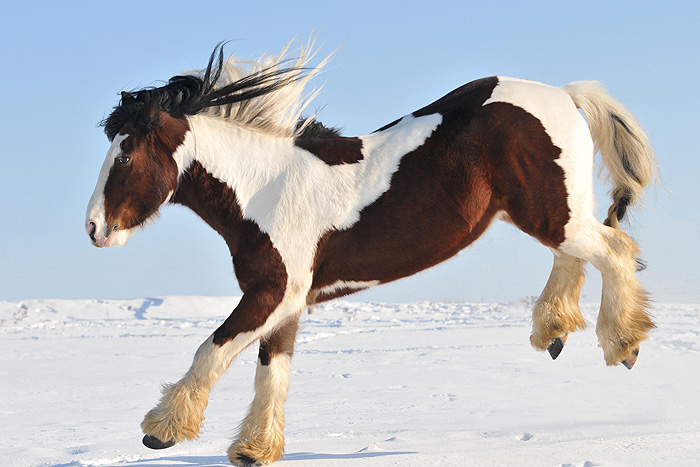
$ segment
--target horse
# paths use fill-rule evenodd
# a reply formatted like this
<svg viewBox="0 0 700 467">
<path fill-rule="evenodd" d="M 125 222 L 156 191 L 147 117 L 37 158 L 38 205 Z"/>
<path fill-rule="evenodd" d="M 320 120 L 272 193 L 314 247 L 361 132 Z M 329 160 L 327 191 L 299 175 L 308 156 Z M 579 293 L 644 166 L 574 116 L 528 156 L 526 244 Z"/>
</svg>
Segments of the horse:
<svg viewBox="0 0 700 467">
<path fill-rule="evenodd" d="M 210 391 L 240 351 L 259 340 L 254 400 L 227 455 L 233 465 L 267 465 L 281 458 L 284 450 L 284 409 L 299 318 L 303 308 L 417 273 L 450 258 L 477 239 L 496 219 L 509 222 L 553 251 L 552 273 L 533 308 L 531 345 L 557 359 L 570 333 L 587 327 L 578 304 L 586 263 L 591 263 L 602 274 L 602 295 L 596 331 L 606 364 L 633 367 L 641 344 L 655 324 L 649 310 L 649 297 L 636 277 L 638 246 L 619 227 L 629 207 L 640 201 L 645 187 L 657 178 L 657 162 L 649 140 L 636 119 L 597 82 L 575 82 L 559 87 L 508 77 L 489 77 L 467 83 L 430 104 L 365 136 L 347 137 L 302 113 L 319 91 L 303 91 L 328 60 L 309 67 L 314 52 L 312 44 L 302 44 L 291 59 L 289 43 L 279 55 L 244 62 L 232 57 L 224 61 L 224 43 L 216 46 L 205 69 L 175 76 L 162 86 L 126 92 L 102 124 L 110 145 L 87 210 L 85 229 L 95 247 L 123 246 L 137 229 L 152 220 L 163 206 L 174 203 L 189 207 L 226 240 L 243 297 L 230 315 L 197 349 L 190 368 L 178 382 L 164 386 L 161 399 L 141 423 L 144 445 L 159 450 L 199 436 Z M 593 162 L 598 151 L 611 188 L 612 203 L 603 224 L 594 217 Z"/>
</svg>

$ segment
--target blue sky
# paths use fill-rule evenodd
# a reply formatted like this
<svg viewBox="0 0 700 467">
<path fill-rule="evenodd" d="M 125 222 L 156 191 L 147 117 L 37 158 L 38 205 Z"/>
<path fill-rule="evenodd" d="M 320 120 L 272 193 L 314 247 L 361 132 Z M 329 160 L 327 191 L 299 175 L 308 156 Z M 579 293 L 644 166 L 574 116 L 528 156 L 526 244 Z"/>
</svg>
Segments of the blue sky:
<svg viewBox="0 0 700 467">
<path fill-rule="evenodd" d="M 648 132 L 660 159 L 663 186 L 648 195 L 645 209 L 634 214 L 627 230 L 640 244 L 649 268 L 640 276 L 657 301 L 694 302 L 700 301 L 700 155 L 698 151 L 700 59 L 700 8 L 696 2 L 656 2 L 650 7 L 633 1 L 545 2 L 366 2 L 190 2 L 36 2 L 32 0 L 5 5 L 0 20 L 2 82 L 0 124 L 0 301 L 34 298 L 124 298 L 169 295 L 238 295 L 226 244 L 190 211 L 174 206 L 165 208 L 158 222 L 134 236 L 124 249 L 94 249 L 83 231 L 85 209 L 109 143 L 97 124 L 117 102 L 119 91 L 157 84 L 182 71 L 204 66 L 216 42 L 230 40 L 227 50 L 243 57 L 279 51 L 288 40 L 317 33 L 322 56 L 341 46 L 332 62 L 314 84 L 324 86 L 314 105 L 324 123 L 341 126 L 349 136 L 367 133 L 438 98 L 461 84 L 484 76 L 509 75 L 559 85 L 582 78 L 599 80 L 636 115 Z M 430 271 L 354 296 L 364 300 L 405 301 L 421 300 L 514 301 L 540 294 L 551 268 L 551 253 L 532 239 L 502 223 L 458 257 Z M 600 293 L 600 275 L 591 267 L 583 300 L 597 301 Z M 600 216 L 609 204 L 602 185 L 597 187 Z"/>
</svg>

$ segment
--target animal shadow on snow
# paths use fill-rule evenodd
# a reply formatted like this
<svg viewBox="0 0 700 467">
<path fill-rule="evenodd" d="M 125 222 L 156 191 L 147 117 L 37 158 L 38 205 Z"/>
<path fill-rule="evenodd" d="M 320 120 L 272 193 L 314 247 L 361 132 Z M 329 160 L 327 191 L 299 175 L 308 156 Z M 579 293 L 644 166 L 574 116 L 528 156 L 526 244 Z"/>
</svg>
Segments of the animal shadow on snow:
<svg viewBox="0 0 700 467">
<path fill-rule="evenodd" d="M 329 460 L 352 459 L 369 458 L 396 455 L 402 455 L 415 454 L 415 452 L 399 451 L 385 451 L 377 452 L 378 451 L 365 452 L 361 451 L 359 452 L 341 454 L 331 453 L 318 453 L 308 452 L 288 453 L 283 456 L 282 461 L 289 461 L 287 462 L 306 460 Z"/>
<path fill-rule="evenodd" d="M 190 466 L 203 467 L 232 467 L 226 456 L 176 456 L 147 459 L 143 459 L 136 461 L 118 461 L 114 464 L 104 464 L 103 467 L 123 467 L 127 466 L 140 467 L 186 467 Z M 83 467 L 86 463 L 79 461 L 73 461 L 73 462 L 50 465 L 46 467 Z M 172 464 L 167 463 L 172 461 Z"/>
<path fill-rule="evenodd" d="M 141 467 L 183 467 L 191 466 L 204 467 L 232 467 L 226 456 L 177 456 L 148 459 L 144 459 L 132 462 L 119 462 L 113 465 L 106 465 L 103 467 L 122 467 L 126 466 Z M 369 458 L 396 455 L 416 454 L 413 452 L 389 451 L 378 452 L 374 451 L 372 452 L 336 453 L 322 453 L 306 452 L 288 453 L 277 463 L 311 460 L 330 460 L 353 459 Z M 48 467 L 80 467 L 86 465 L 78 461 L 67 463 L 57 464 Z M 169 460 L 173 464 L 168 464 Z"/>
</svg>

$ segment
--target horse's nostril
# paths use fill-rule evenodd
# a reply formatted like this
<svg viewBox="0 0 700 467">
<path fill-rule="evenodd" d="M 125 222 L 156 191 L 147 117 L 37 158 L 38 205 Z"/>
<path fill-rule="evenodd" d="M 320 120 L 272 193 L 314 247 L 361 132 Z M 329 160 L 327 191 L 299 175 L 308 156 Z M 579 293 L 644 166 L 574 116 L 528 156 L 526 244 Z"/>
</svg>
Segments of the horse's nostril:
<svg viewBox="0 0 700 467">
<path fill-rule="evenodd" d="M 96 235 L 97 227 L 96 222 L 92 221 L 89 221 L 86 226 L 86 231 L 90 238 L 93 243 L 97 242 L 96 241 L 96 238 L 95 233 Z"/>
</svg>

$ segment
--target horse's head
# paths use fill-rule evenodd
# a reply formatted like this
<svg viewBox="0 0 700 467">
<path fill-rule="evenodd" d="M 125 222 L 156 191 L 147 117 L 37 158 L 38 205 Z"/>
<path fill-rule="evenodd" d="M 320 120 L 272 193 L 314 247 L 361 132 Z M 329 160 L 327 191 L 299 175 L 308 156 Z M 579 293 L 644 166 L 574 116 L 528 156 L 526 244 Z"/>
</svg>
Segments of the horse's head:
<svg viewBox="0 0 700 467">
<path fill-rule="evenodd" d="M 104 122 L 105 132 L 112 143 L 101 170 L 96 187 L 87 209 L 86 230 L 94 245 L 98 247 L 121 246 L 126 243 L 136 228 L 154 216 L 163 205 L 169 201 L 177 187 L 179 170 L 174 155 L 183 142 L 189 127 L 186 118 L 177 118 L 164 111 L 159 94 L 149 89 L 133 94 L 123 92 L 121 102 Z"/>
<path fill-rule="evenodd" d="M 313 55 L 310 46 L 304 49 L 294 65 L 287 68 L 280 66 L 287 61 L 283 53 L 277 58 L 264 58 L 245 72 L 233 58 L 224 61 L 223 44 L 219 44 L 212 53 L 206 70 L 190 75 L 173 77 L 163 87 L 143 89 L 132 93 L 124 92 L 120 103 L 103 123 L 107 136 L 112 143 L 108 152 L 87 210 L 86 229 L 94 245 L 98 247 L 124 245 L 136 228 L 154 216 L 162 205 L 168 202 L 177 188 L 179 174 L 186 170 L 194 151 L 185 156 L 185 136 L 190 130 L 191 117 L 205 111 L 221 119 L 269 132 L 274 128 L 278 135 L 291 137 L 295 134 L 297 121 L 308 101 L 303 96 L 304 85 L 323 65 L 310 69 L 304 67 Z"/>
</svg>

